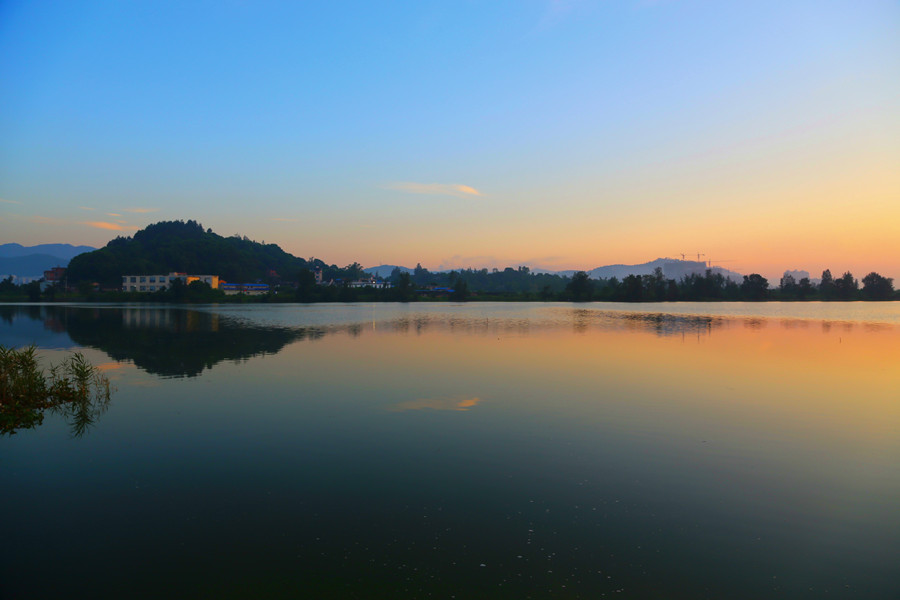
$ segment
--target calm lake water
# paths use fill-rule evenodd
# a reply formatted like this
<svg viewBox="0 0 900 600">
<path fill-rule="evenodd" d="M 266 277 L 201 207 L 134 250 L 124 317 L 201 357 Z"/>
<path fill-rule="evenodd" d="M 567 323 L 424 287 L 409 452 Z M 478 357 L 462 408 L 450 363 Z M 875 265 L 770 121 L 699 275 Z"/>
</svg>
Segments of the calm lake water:
<svg viewBox="0 0 900 600">
<path fill-rule="evenodd" d="M 65 418 L 48 414 L 42 426 L 0 439 L 0 598 L 221 598 L 225 597 L 468 598 L 900 598 L 900 303 L 687 304 L 500 304 L 170 306 L 0 306 L 0 344 L 36 344 L 46 366 L 79 349 L 115 383 L 112 402 L 85 435 L 74 437 Z"/>
</svg>

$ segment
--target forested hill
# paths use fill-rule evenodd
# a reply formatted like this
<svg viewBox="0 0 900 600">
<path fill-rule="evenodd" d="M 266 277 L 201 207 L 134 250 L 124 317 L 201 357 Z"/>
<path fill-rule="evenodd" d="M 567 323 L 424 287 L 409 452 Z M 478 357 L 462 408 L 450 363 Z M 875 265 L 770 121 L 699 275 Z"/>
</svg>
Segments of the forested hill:
<svg viewBox="0 0 900 600">
<path fill-rule="evenodd" d="M 224 237 L 203 228 L 199 223 L 190 220 L 159 222 L 135 233 L 133 237 L 118 237 L 99 250 L 75 256 L 69 265 L 68 275 L 70 283 L 85 281 L 97 282 L 106 287 L 121 286 L 121 276 L 131 274 L 163 274 L 174 272 L 217 275 L 228 282 L 250 282 L 269 279 L 270 271 L 275 271 L 280 278 L 287 281 L 296 281 L 300 269 L 326 266 L 316 259 L 314 264 L 285 252 L 275 244 L 262 244 L 240 236 Z"/>
</svg>

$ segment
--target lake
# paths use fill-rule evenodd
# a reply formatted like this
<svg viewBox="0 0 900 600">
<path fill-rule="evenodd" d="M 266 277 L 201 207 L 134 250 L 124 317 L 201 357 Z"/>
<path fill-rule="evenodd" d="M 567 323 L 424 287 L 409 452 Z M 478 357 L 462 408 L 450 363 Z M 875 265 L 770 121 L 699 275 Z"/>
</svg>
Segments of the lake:
<svg viewBox="0 0 900 600">
<path fill-rule="evenodd" d="M 0 438 L 0 508 L 4 517 L 0 553 L 0 595 L 4 598 L 332 597 L 351 598 L 900 598 L 900 303 L 895 303 L 548 304 L 530 303 L 167 306 L 151 305 L 0 305 L 0 345 L 36 344 L 47 367 L 80 350 L 111 379 L 115 388 L 109 408 L 79 437 L 62 415 L 47 415 L 42 426 Z"/>
</svg>

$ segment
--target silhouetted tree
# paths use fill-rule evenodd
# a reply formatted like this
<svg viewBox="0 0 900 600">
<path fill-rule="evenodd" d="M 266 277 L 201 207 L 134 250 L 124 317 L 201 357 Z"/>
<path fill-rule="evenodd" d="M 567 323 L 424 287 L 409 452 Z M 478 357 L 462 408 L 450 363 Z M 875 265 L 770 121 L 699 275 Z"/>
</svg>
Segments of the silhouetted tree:
<svg viewBox="0 0 900 600">
<path fill-rule="evenodd" d="M 419 286 L 426 285 L 429 281 L 429 271 L 423 267 L 420 263 L 417 263 L 413 273 L 412 278 L 414 283 Z"/>
<path fill-rule="evenodd" d="M 821 281 L 819 285 L 819 290 L 820 294 L 823 299 L 834 299 L 836 291 L 833 277 L 829 269 L 825 269 L 822 274 Z"/>
<path fill-rule="evenodd" d="M 316 284 L 315 274 L 308 269 L 301 269 L 298 273 L 298 278 L 297 299 L 301 302 L 311 302 L 315 300 Z"/>
<path fill-rule="evenodd" d="M 884 277 L 875 272 L 871 272 L 862 279 L 863 284 L 862 295 L 865 300 L 888 300 L 892 298 L 894 292 L 893 283 L 893 279 Z"/>
<path fill-rule="evenodd" d="M 39 282 L 33 281 L 23 286 L 27 296 L 29 302 L 39 302 L 41 293 L 40 286 Z"/>
<path fill-rule="evenodd" d="M 644 283 L 641 277 L 636 275 L 627 275 L 623 281 L 623 287 L 624 301 L 629 302 L 640 302 L 643 298 L 643 285 Z"/>
<path fill-rule="evenodd" d="M 767 279 L 758 274 L 752 274 L 744 277 L 741 286 L 741 292 L 744 299 L 751 300 L 765 300 L 768 294 L 768 283 Z"/>
<path fill-rule="evenodd" d="M 667 281 L 667 286 L 665 299 L 668 301 L 677 301 L 679 298 L 679 291 L 677 283 L 673 278 Z"/>
<path fill-rule="evenodd" d="M 453 291 L 450 295 L 450 299 L 457 301 L 465 301 L 468 297 L 469 293 L 467 284 L 465 280 L 466 279 L 458 278 L 455 283 Z"/>
<path fill-rule="evenodd" d="M 394 289 L 396 301 L 404 302 L 408 302 L 412 299 L 414 292 L 414 287 L 412 283 L 410 274 L 406 272 L 401 272 L 398 276 L 397 282 Z"/>
<path fill-rule="evenodd" d="M 358 262 L 354 262 L 344 268 L 344 278 L 347 280 L 358 280 L 362 278 L 365 274 L 362 266 Z"/>
<path fill-rule="evenodd" d="M 170 282 L 169 287 L 167 291 L 172 301 L 180 303 L 187 301 L 187 286 L 183 280 L 179 278 L 176 278 Z"/>
<path fill-rule="evenodd" d="M 853 278 L 852 274 L 849 271 L 844 273 L 842 277 L 834 281 L 835 292 L 837 297 L 842 300 L 854 300 L 858 292 L 858 281 Z"/>
<path fill-rule="evenodd" d="M 582 271 L 578 271 L 573 275 L 572 279 L 566 287 L 567 294 L 572 301 L 581 302 L 591 301 L 593 289 L 593 283 L 586 272 Z"/>
<path fill-rule="evenodd" d="M 790 274 L 786 272 L 781 279 L 779 285 L 779 291 L 782 298 L 791 299 L 797 297 L 799 290 L 795 278 Z"/>
</svg>

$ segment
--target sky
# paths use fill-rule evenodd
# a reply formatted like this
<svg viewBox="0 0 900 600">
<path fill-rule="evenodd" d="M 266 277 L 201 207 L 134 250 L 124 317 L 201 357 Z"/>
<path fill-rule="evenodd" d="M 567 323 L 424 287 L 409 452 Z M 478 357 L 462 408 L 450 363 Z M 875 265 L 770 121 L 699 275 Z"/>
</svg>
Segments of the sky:
<svg viewBox="0 0 900 600">
<path fill-rule="evenodd" d="M 522 266 L 552 269 L 583 269 L 686 255 L 737 271 L 778 278 L 785 269 L 851 271 L 859 278 L 873 270 L 900 281 L 900 7 L 898 1 L 794 1 L 566 0 L 363 2 L 182 1 L 40 2 L 5 0 L 0 4 L 0 242 L 102 244 L 161 220 L 194 219 L 223 236 L 238 234 L 337 265 L 421 264 L 429 269 Z"/>
</svg>

